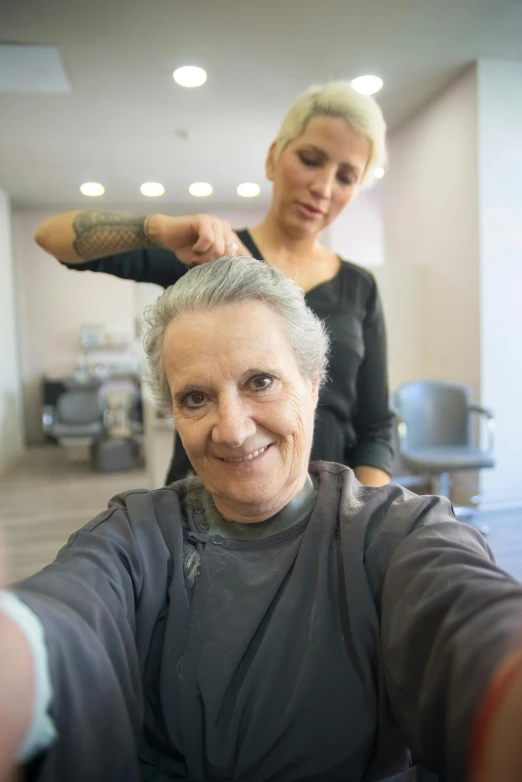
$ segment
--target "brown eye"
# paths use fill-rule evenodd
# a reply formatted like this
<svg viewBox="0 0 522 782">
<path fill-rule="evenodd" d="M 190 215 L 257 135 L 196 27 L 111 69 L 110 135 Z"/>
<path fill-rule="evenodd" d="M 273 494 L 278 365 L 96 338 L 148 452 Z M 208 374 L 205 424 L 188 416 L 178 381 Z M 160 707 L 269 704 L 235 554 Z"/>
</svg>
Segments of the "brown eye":
<svg viewBox="0 0 522 782">
<path fill-rule="evenodd" d="M 195 409 L 200 407 L 204 404 L 205 400 L 204 394 L 200 392 L 193 392 L 186 395 L 183 400 L 183 405 L 188 408 Z"/>
<path fill-rule="evenodd" d="M 273 378 L 269 376 L 257 376 L 251 379 L 251 383 L 255 391 L 262 391 L 270 388 L 273 383 Z"/>
</svg>

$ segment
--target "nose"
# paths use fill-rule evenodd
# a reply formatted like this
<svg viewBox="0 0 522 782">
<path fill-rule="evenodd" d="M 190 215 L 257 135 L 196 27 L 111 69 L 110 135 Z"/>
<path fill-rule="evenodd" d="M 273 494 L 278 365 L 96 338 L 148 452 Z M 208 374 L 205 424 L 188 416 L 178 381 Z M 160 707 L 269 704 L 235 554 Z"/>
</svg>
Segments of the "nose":
<svg viewBox="0 0 522 782">
<path fill-rule="evenodd" d="M 332 195 L 333 188 L 335 181 L 335 171 L 324 168 L 317 171 L 317 174 L 314 178 L 310 187 L 311 192 L 315 198 L 330 199 Z"/>
<path fill-rule="evenodd" d="M 255 434 L 256 430 L 256 426 L 251 416 L 250 406 L 238 397 L 227 397 L 219 400 L 216 413 L 216 419 L 212 431 L 212 439 L 215 444 L 237 449 L 242 446 L 248 438 Z"/>
</svg>

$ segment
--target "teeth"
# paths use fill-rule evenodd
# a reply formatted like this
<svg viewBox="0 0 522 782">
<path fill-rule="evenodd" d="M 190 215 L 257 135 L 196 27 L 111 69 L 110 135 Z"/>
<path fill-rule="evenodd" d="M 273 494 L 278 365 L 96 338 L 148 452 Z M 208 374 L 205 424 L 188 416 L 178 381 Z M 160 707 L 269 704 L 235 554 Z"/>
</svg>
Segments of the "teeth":
<svg viewBox="0 0 522 782">
<path fill-rule="evenodd" d="M 266 450 L 268 446 L 267 446 L 253 452 L 249 454 L 244 457 L 234 457 L 224 458 L 224 461 L 229 462 L 233 462 L 235 463 L 245 461 L 251 461 L 255 457 L 262 453 Z"/>
</svg>

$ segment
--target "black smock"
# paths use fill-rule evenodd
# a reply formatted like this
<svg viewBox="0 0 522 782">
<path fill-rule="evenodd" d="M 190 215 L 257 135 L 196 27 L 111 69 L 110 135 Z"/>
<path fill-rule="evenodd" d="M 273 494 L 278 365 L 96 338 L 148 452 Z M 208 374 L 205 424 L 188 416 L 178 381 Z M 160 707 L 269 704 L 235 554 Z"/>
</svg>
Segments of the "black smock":
<svg viewBox="0 0 522 782">
<path fill-rule="evenodd" d="M 311 515 L 260 540 L 230 539 L 214 533 L 213 522 L 200 495 L 186 491 L 193 478 L 156 491 L 135 491 L 115 498 L 106 511 L 72 537 L 54 564 L 14 588 L 39 617 L 45 629 L 54 694 L 51 713 L 59 736 L 55 744 L 28 769 L 28 782 L 122 782 L 184 780 L 195 782 L 373 782 L 380 779 L 417 780 L 407 753 L 449 782 L 462 782 L 466 777 L 466 749 L 474 716 L 492 673 L 521 632 L 522 587 L 495 566 L 486 542 L 475 530 L 456 521 L 447 499 L 417 496 L 394 484 L 378 488 L 360 487 L 351 469 L 322 462 L 311 466 L 317 492 Z M 197 550 L 202 558 L 195 581 L 188 579 L 188 562 Z"/>
<path fill-rule="evenodd" d="M 333 279 L 314 288 L 305 295 L 306 303 L 327 325 L 332 341 L 328 381 L 320 392 L 311 459 L 339 462 L 354 468 L 360 465 L 373 466 L 391 474 L 392 448 L 392 416 L 389 409 L 386 338 L 382 309 L 375 281 L 370 272 L 344 260 L 338 273 Z M 126 252 L 79 264 L 64 264 L 77 271 L 87 270 L 107 273 L 126 279 L 157 284 L 167 288 L 187 272 L 187 267 L 169 250 L 151 248 Z M 176 434 L 174 454 L 166 482 L 170 483 L 186 475 L 191 466 L 180 439 Z M 247 229 L 236 232 L 239 238 L 256 259 L 264 260 Z"/>
</svg>

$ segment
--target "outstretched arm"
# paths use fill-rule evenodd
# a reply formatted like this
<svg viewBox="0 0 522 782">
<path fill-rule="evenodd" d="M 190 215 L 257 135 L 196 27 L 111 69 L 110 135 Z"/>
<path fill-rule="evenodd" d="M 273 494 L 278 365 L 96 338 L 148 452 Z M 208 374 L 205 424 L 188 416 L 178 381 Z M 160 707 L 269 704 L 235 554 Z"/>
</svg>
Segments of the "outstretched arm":
<svg viewBox="0 0 522 782">
<path fill-rule="evenodd" d="M 40 247 L 66 264 L 79 265 L 108 256 L 135 250 L 146 250 L 150 248 L 161 248 L 171 251 L 185 264 L 203 263 L 224 255 L 249 255 L 227 222 L 204 214 L 176 217 L 159 214 L 154 214 L 147 217 L 135 217 L 106 212 L 81 210 L 68 212 L 48 218 L 36 231 L 35 240 Z"/>
</svg>

